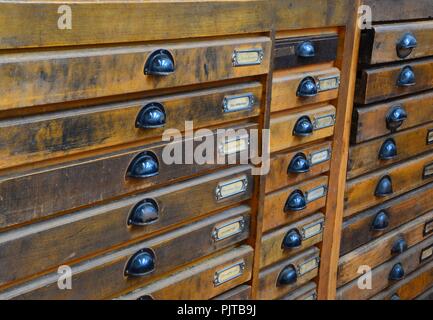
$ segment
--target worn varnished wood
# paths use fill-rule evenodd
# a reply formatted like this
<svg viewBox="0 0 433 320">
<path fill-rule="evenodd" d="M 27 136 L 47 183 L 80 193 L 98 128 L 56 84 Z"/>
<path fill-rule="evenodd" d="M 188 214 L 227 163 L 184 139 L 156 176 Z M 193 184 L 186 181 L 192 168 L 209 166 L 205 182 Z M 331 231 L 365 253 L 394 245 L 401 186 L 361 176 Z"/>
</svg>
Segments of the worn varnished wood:
<svg viewBox="0 0 433 320">
<path fill-rule="evenodd" d="M 291 265 L 297 268 L 301 265 L 313 259 L 317 259 L 319 256 L 319 249 L 314 247 L 296 256 L 267 268 L 260 272 L 258 300 L 266 300 L 277 299 L 286 295 L 292 291 L 307 283 L 317 276 L 318 272 L 318 267 L 308 272 L 301 276 L 298 276 L 297 280 L 294 284 L 286 285 L 277 285 L 277 280 L 280 273 L 284 268 Z"/>
<path fill-rule="evenodd" d="M 430 263 L 424 266 L 424 267 L 413 273 L 404 280 L 398 283 L 384 291 L 373 297 L 372 300 L 390 300 L 393 298 L 398 298 L 398 300 L 412 300 L 421 294 L 432 286 L 433 282 L 433 262 Z"/>
<path fill-rule="evenodd" d="M 123 247 L 79 263 L 69 265 L 72 269 L 74 290 L 59 290 L 57 285 L 58 275 L 56 270 L 38 279 L 8 289 L 0 290 L 0 299 L 10 299 L 14 298 L 25 299 L 99 299 L 114 295 L 119 292 L 131 291 L 155 278 L 193 261 L 240 242 L 248 238 L 249 234 L 249 226 L 242 232 L 219 241 L 213 241 L 212 232 L 216 227 L 242 215 L 249 220 L 249 210 L 245 207 L 238 207 L 212 216 L 159 236 Z M 142 277 L 125 277 L 125 269 L 128 261 L 135 253 L 146 248 L 152 250 L 155 254 L 155 267 L 154 271 Z"/>
<path fill-rule="evenodd" d="M 214 164 L 167 164 L 162 161 L 164 146 L 168 143 L 158 143 L 148 147 L 135 147 L 122 152 L 115 152 L 40 169 L 30 170 L 0 177 L 0 192 L 2 196 L 0 200 L 0 226 L 5 227 L 52 215 L 57 213 L 80 208 L 88 205 L 138 192 L 157 185 L 166 185 L 217 168 L 223 168 L 227 165 L 217 164 L 227 156 L 220 155 L 219 143 L 215 143 Z M 151 151 L 156 155 L 159 161 L 159 175 L 143 179 L 134 179 L 126 177 L 127 170 L 132 160 L 143 151 Z M 200 143 L 197 139 L 193 144 L 191 136 L 187 140 L 196 147 Z M 256 125 L 252 124 L 236 128 L 256 128 Z M 248 133 L 248 131 L 243 130 L 232 136 Z M 203 138 L 213 136 L 212 133 L 202 135 Z M 245 160 L 249 159 L 245 151 L 242 151 Z M 175 144 L 184 147 L 184 142 L 180 141 Z M 225 140 L 222 136 L 216 141 Z"/>
<path fill-rule="evenodd" d="M 71 213 L 63 216 L 9 231 L 0 234 L 0 269 L 10 271 L 0 273 L 0 283 L 5 283 L 27 277 L 94 254 L 128 242 L 148 238 L 150 234 L 191 220 L 246 200 L 251 197 L 254 186 L 253 179 L 250 174 L 251 168 L 241 166 L 201 177 L 193 180 L 159 189 L 155 191 L 127 198 L 98 207 Z M 128 226 L 128 219 L 135 206 L 145 199 L 155 201 L 158 207 L 158 220 L 145 226 Z M 219 184 L 223 182 L 247 178 L 248 186 L 247 191 L 219 201 L 215 197 L 216 190 Z M 185 201 L 180 199 L 194 199 L 194 201 Z M 245 220 L 246 226 L 249 220 Z M 30 259 L 33 263 L 27 263 Z"/>
<path fill-rule="evenodd" d="M 415 299 L 417 300 L 425 300 L 432 301 L 433 299 L 433 286 L 432 287 L 430 288 L 422 294 Z M 432 286 L 433 284 L 432 282 Z"/>
<path fill-rule="evenodd" d="M 318 83 L 322 79 L 336 76 L 340 76 L 340 71 L 336 68 L 329 68 L 328 65 L 320 67 L 315 66 L 313 70 L 305 70 L 301 72 L 294 72 L 290 70 L 283 70 L 274 72 L 272 91 L 272 95 L 271 112 L 286 110 L 302 106 L 324 102 L 335 99 L 338 95 L 338 89 L 334 89 L 320 92 L 314 97 L 297 97 L 297 91 L 302 80 L 308 77 L 312 77 Z"/>
<path fill-rule="evenodd" d="M 359 143 L 391 133 L 386 126 L 386 118 L 393 107 L 400 106 L 406 110 L 408 117 L 396 131 L 400 131 L 420 125 L 424 124 L 433 120 L 433 92 L 429 91 L 429 92 L 411 96 L 403 99 L 394 100 L 390 102 L 383 102 L 366 107 L 361 106 L 354 108 L 354 116 L 352 124 L 352 143 Z"/>
<path fill-rule="evenodd" d="M 263 235 L 262 237 L 260 266 L 263 268 L 277 262 L 284 260 L 321 242 L 322 238 L 322 231 L 316 234 L 307 238 L 302 239 L 302 243 L 300 247 L 289 249 L 284 248 L 283 243 L 285 237 L 288 232 L 292 230 L 297 230 L 302 237 L 304 227 L 305 228 L 320 225 L 321 223 L 323 232 L 323 226 L 325 222 L 325 215 L 318 213 L 295 223 L 284 227 Z"/>
<path fill-rule="evenodd" d="M 289 165 L 292 160 L 297 154 L 301 153 L 305 155 L 307 159 L 311 159 L 312 155 L 328 150 L 330 155 L 332 152 L 331 142 L 326 142 L 305 147 L 303 146 L 290 152 L 283 152 L 274 154 L 270 161 L 270 170 L 266 178 L 266 193 L 269 193 L 287 186 L 299 183 L 327 172 L 329 170 L 330 160 L 324 161 L 310 166 L 310 170 L 305 173 L 301 173 L 297 174 L 288 172 Z"/>
<path fill-rule="evenodd" d="M 366 243 L 382 236 L 386 233 L 408 222 L 433 209 L 433 203 L 431 200 L 433 196 L 433 185 L 429 184 L 421 188 L 412 191 L 402 196 L 369 209 L 354 216 L 346 220 L 343 224 L 343 228 L 341 236 L 341 244 L 340 248 L 341 256 L 353 250 Z M 377 214 L 382 211 L 386 212 L 389 219 L 389 225 L 384 231 L 376 231 L 372 230 L 372 224 Z"/>
<path fill-rule="evenodd" d="M 374 22 L 387 21 L 408 20 L 433 18 L 433 10 L 430 0 L 419 0 L 415 2 L 410 0 L 363 0 L 363 4 L 370 6 L 373 14 L 372 17 Z"/>
<path fill-rule="evenodd" d="M 156 1 L 110 1 L 102 3 L 96 0 L 63 1 L 62 3 L 54 3 L 50 0 L 38 1 L 7 1 L 1 4 L 0 21 L 0 49 L 74 45 L 113 43 L 189 38 L 196 37 L 226 35 L 261 32 L 270 29 L 272 17 L 268 0 L 235 0 L 231 1 L 209 0 L 191 2 L 182 0 Z M 58 9 L 62 4 L 66 4 L 71 8 L 72 18 L 72 29 L 59 29 L 56 24 L 63 15 L 58 13 Z M 25 21 L 32 28 L 24 28 L 21 21 Z"/>
<path fill-rule="evenodd" d="M 433 21 L 419 21 L 417 22 L 407 22 L 378 25 L 374 25 L 372 29 L 367 30 L 367 33 L 362 37 L 361 46 L 363 51 L 360 56 L 360 62 L 371 64 L 385 63 L 410 59 L 420 58 L 433 55 L 433 50 L 431 46 L 431 43 L 433 39 Z M 401 59 L 397 54 L 397 44 L 406 33 L 411 33 L 417 40 L 417 45 L 407 57 Z"/>
<path fill-rule="evenodd" d="M 426 226 L 430 226 L 433 222 L 433 212 L 430 212 L 410 222 L 379 238 L 374 240 L 363 246 L 356 249 L 341 257 L 339 262 L 338 279 L 338 285 L 340 286 L 347 283 L 359 276 L 358 269 L 360 266 L 367 265 L 373 268 L 389 260 L 394 256 L 391 251 L 394 244 L 397 240 L 401 238 L 405 239 L 409 248 L 424 240 L 426 236 L 425 231 Z"/>
<path fill-rule="evenodd" d="M 161 135 L 167 128 L 185 131 L 185 121 L 193 121 L 196 129 L 208 127 L 228 122 L 256 116 L 259 114 L 262 101 L 262 93 L 263 89 L 260 83 L 255 82 L 191 92 L 169 96 L 161 96 L 148 99 L 103 105 L 95 107 L 16 118 L 0 121 L 0 145 L 5 147 L 0 148 L 0 169 L 16 166 L 30 162 L 39 161 L 106 147 L 141 141 L 151 138 L 160 140 Z M 136 120 L 143 107 L 152 102 L 162 103 L 166 116 L 166 125 L 161 128 L 145 129 L 136 127 Z M 254 97 L 255 103 L 250 109 L 236 112 L 224 112 L 223 105 L 224 98 L 248 94 Z"/>
<path fill-rule="evenodd" d="M 310 142 L 326 138 L 332 136 L 334 132 L 334 126 L 324 128 L 317 130 L 315 130 L 311 136 L 303 137 L 297 137 L 293 135 L 293 129 L 299 119 L 304 116 L 308 116 L 313 123 L 315 119 L 325 116 L 335 115 L 335 107 L 331 105 L 327 105 L 325 106 L 319 106 L 311 108 L 311 107 L 302 111 L 291 111 L 276 115 L 271 117 L 270 125 L 271 143 L 270 147 L 272 152 L 276 152 Z"/>
<path fill-rule="evenodd" d="M 135 300 L 144 297 L 149 297 L 154 300 L 202 300 L 214 298 L 218 300 L 222 300 L 248 297 L 248 292 L 251 288 L 247 286 L 241 286 L 224 293 L 223 292 L 249 280 L 251 276 L 253 249 L 248 246 L 242 246 L 211 258 L 169 275 L 144 287 L 116 298 L 122 300 Z M 213 283 L 215 274 L 240 262 L 245 262 L 245 269 L 241 275 L 218 286 Z M 222 295 L 215 297 L 217 295 L 222 293 Z"/>
<path fill-rule="evenodd" d="M 298 289 L 295 290 L 291 293 L 281 298 L 281 300 L 316 300 L 317 298 L 317 287 L 316 283 L 312 282 L 310 282 L 303 286 Z"/>
<path fill-rule="evenodd" d="M 426 58 L 420 60 L 397 63 L 389 66 L 377 67 L 368 68 L 360 71 L 360 76 L 357 80 L 357 93 L 355 96 L 355 102 L 361 104 L 367 104 L 387 99 L 394 98 L 409 94 L 413 94 L 425 90 L 431 89 L 433 85 L 433 81 L 430 76 L 433 72 L 433 58 Z M 397 84 L 398 78 L 402 70 L 406 66 L 412 67 L 416 80 L 416 84 L 412 86 L 406 87 L 398 86 Z"/>
<path fill-rule="evenodd" d="M 323 186 L 328 187 L 328 176 L 321 176 L 311 180 L 267 195 L 264 200 L 263 232 L 264 232 L 283 225 L 291 223 L 317 211 L 324 207 L 326 203 L 326 195 L 313 201 L 308 203 L 306 209 L 299 211 L 293 211 L 285 212 L 284 209 L 289 196 L 296 190 L 302 191 L 304 195 L 307 192 Z"/>
<path fill-rule="evenodd" d="M 266 37 L 248 37 L 241 38 L 186 42 L 182 43 L 164 43 L 106 48 L 76 49 L 60 51 L 55 51 L 19 53 L 11 53 L 0 56 L 0 110 L 14 109 L 37 105 L 63 102 L 84 99 L 97 98 L 150 90 L 183 86 L 268 73 L 270 58 L 270 39 Z M 175 72 L 165 76 L 144 75 L 144 67 L 147 59 L 152 52 L 161 49 L 170 50 L 175 64 Z M 233 65 L 233 55 L 235 50 L 248 50 L 251 49 L 262 49 L 264 56 L 262 63 L 255 65 L 237 67 Z"/>
<path fill-rule="evenodd" d="M 427 263 L 433 260 L 433 254 L 423 260 L 421 258 L 425 249 L 433 248 L 433 237 L 430 237 L 402 254 L 372 270 L 372 276 L 371 281 L 372 285 L 371 289 L 367 290 L 360 289 L 358 285 L 358 279 L 356 279 L 342 287 L 337 292 L 337 296 L 339 300 L 364 300 L 368 299 L 381 291 L 394 284 L 399 281 L 389 279 L 390 272 L 397 263 L 401 264 L 406 276 L 410 274 Z"/>
<path fill-rule="evenodd" d="M 241 285 L 214 298 L 214 300 L 250 300 L 251 298 L 251 286 L 245 285 Z"/>
<path fill-rule="evenodd" d="M 429 123 L 429 124 L 404 131 L 357 145 L 351 147 L 349 152 L 348 179 L 351 179 L 366 173 L 381 169 L 387 166 L 418 156 L 423 153 L 433 150 L 433 123 Z M 383 144 L 389 139 L 393 139 L 397 148 L 397 155 L 395 158 L 388 160 L 383 160 L 378 157 Z"/>
<path fill-rule="evenodd" d="M 433 176 L 429 176 L 423 177 L 424 173 L 425 167 L 433 164 L 433 154 L 430 153 L 416 158 L 405 163 L 397 164 L 382 170 L 350 180 L 347 184 L 345 200 L 345 216 L 347 217 L 367 208 L 382 203 L 387 200 L 394 198 L 404 193 L 426 184 L 433 180 Z M 379 197 L 375 195 L 376 188 L 381 179 L 387 175 L 392 178 L 393 194 L 383 197 Z"/>
</svg>

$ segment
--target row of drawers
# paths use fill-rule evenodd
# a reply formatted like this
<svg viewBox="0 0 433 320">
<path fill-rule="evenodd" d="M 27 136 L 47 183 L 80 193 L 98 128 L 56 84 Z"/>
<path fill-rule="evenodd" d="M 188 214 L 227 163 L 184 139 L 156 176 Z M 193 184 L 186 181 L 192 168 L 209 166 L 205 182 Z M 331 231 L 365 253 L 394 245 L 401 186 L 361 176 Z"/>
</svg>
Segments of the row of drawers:
<svg viewBox="0 0 433 320">
<path fill-rule="evenodd" d="M 433 156 L 430 148 L 432 141 L 431 93 L 432 83 L 428 80 L 431 76 L 428 39 L 433 36 L 430 22 L 394 23 L 376 25 L 362 34 L 358 78 L 355 100 L 357 104 L 354 109 L 345 198 L 344 215 L 340 249 L 341 255 L 338 268 L 337 299 L 414 299 L 433 285 L 427 278 L 423 288 L 416 288 L 416 278 L 430 269 L 433 256 L 433 207 L 430 202 L 433 188 L 431 170 L 433 166 Z M 399 296 L 399 288 L 405 288 L 413 293 Z"/>
</svg>

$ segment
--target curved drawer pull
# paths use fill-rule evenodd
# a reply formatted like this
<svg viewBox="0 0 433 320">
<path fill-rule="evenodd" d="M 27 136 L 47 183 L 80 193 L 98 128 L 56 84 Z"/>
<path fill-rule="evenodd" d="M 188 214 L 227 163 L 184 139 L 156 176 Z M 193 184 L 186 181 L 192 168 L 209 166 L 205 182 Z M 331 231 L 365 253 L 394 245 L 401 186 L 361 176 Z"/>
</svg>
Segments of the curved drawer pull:
<svg viewBox="0 0 433 320">
<path fill-rule="evenodd" d="M 417 40 L 415 36 L 411 33 L 407 33 L 398 41 L 397 46 L 397 53 L 398 57 L 403 59 L 409 56 L 412 52 L 417 46 Z"/>
<path fill-rule="evenodd" d="M 406 110 L 403 107 L 399 106 L 394 106 L 388 114 L 386 118 L 386 122 L 388 130 L 394 131 L 398 129 L 408 117 Z"/>
<path fill-rule="evenodd" d="M 304 116 L 297 120 L 294 128 L 293 133 L 294 136 L 303 137 L 311 136 L 313 134 L 314 128 L 313 124 L 308 116 Z"/>
<path fill-rule="evenodd" d="M 384 211 L 380 211 L 375 217 L 373 222 L 372 225 L 372 230 L 377 231 L 383 231 L 387 229 L 389 225 L 389 218 L 388 214 Z"/>
<path fill-rule="evenodd" d="M 153 128 L 157 128 L 164 127 L 166 120 L 166 114 L 163 105 L 159 103 L 150 103 L 143 107 L 139 113 L 137 117 L 136 123 L 136 127 L 144 129 Z"/>
<path fill-rule="evenodd" d="M 299 44 L 297 48 L 296 53 L 298 57 L 307 58 L 315 57 L 315 49 L 314 44 L 310 41 L 305 41 L 300 44 Z"/>
<path fill-rule="evenodd" d="M 402 280 L 404 278 L 405 274 L 404 268 L 403 267 L 401 263 L 398 263 L 394 265 L 389 275 L 389 280 L 396 281 Z"/>
<path fill-rule="evenodd" d="M 300 84 L 297 90 L 297 96 L 300 97 L 312 97 L 317 96 L 318 92 L 318 89 L 316 81 L 312 77 L 308 77 L 304 79 L 303 79 Z"/>
<path fill-rule="evenodd" d="M 159 171 L 159 166 L 158 161 L 156 157 L 153 153 L 149 152 L 144 152 L 135 157 L 128 169 L 127 176 L 134 178 L 146 178 L 158 175 Z"/>
<path fill-rule="evenodd" d="M 136 205 L 133 209 L 129 217 L 128 222 L 129 225 L 140 226 L 144 226 L 152 223 L 159 219 L 159 212 L 158 207 L 155 201 L 151 199 L 145 199 Z"/>
<path fill-rule="evenodd" d="M 147 75 L 165 76 L 174 73 L 175 69 L 174 59 L 171 53 L 168 50 L 160 49 L 151 54 L 147 60 L 145 66 L 144 73 Z"/>
<path fill-rule="evenodd" d="M 406 251 L 408 248 L 407 242 L 403 238 L 399 238 L 393 245 L 391 251 L 392 254 L 400 254 Z"/>
<path fill-rule="evenodd" d="M 379 159 L 382 160 L 391 160 L 397 157 L 397 147 L 394 139 L 387 139 L 382 145 L 379 152 Z"/>
<path fill-rule="evenodd" d="M 297 272 L 296 268 L 292 265 L 289 265 L 281 271 L 278 277 L 277 284 L 278 285 L 288 285 L 296 283 L 297 279 Z"/>
<path fill-rule="evenodd" d="M 153 271 L 155 267 L 155 256 L 153 252 L 148 249 L 143 249 L 138 252 L 131 257 L 127 264 L 126 270 L 125 271 L 125 275 L 130 276 L 134 276 L 138 277 L 143 276 Z"/>
<path fill-rule="evenodd" d="M 296 173 L 296 174 L 309 172 L 310 170 L 310 163 L 304 153 L 298 153 L 298 154 L 294 156 L 289 165 L 288 169 L 288 173 Z"/>
<path fill-rule="evenodd" d="M 390 176 L 385 176 L 383 177 L 382 177 L 377 186 L 375 192 L 375 196 L 380 197 L 385 197 L 391 195 L 393 192 L 392 181 Z"/>
<path fill-rule="evenodd" d="M 302 237 L 298 231 L 299 230 L 293 229 L 286 234 L 286 235 L 283 240 L 283 248 L 290 249 L 298 248 L 301 247 L 302 243 Z"/>
<path fill-rule="evenodd" d="M 400 296 L 397 294 L 395 294 L 391 296 L 390 300 L 401 300 Z"/>
<path fill-rule="evenodd" d="M 415 74 L 412 68 L 413 67 L 407 66 L 405 67 L 404 67 L 400 73 L 398 78 L 397 85 L 400 87 L 407 87 L 414 86 L 416 83 L 416 79 Z"/>
<path fill-rule="evenodd" d="M 305 197 L 301 190 L 295 190 L 295 191 L 291 193 L 287 200 L 284 208 L 285 212 L 292 211 L 299 211 L 304 210 L 307 206 Z"/>
</svg>

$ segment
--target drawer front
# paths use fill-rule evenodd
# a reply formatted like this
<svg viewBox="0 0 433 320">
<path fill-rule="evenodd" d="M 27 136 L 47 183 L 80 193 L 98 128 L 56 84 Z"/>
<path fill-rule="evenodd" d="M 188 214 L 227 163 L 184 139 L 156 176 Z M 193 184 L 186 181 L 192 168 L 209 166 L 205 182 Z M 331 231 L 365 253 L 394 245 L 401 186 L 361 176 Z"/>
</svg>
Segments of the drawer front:
<svg viewBox="0 0 433 320">
<path fill-rule="evenodd" d="M 416 298 L 416 300 L 424 300 L 429 301 L 433 300 L 433 287 L 429 289 L 425 292 Z"/>
<path fill-rule="evenodd" d="M 395 165 L 389 168 L 358 178 L 350 180 L 347 184 L 346 188 L 345 215 L 346 217 L 372 206 L 377 205 L 411 190 L 426 184 L 433 180 L 433 175 L 432 171 L 433 163 L 433 155 L 429 154 L 401 164 Z"/>
<path fill-rule="evenodd" d="M 387 67 L 371 68 L 363 70 L 361 76 L 357 81 L 357 94 L 355 98 L 356 103 L 363 104 L 367 104 L 387 99 L 431 89 L 433 86 L 433 79 L 431 76 L 433 73 L 433 59 L 425 59 L 420 61 L 412 62 L 404 64 L 404 63 Z"/>
<path fill-rule="evenodd" d="M 90 158 L 42 169 L 37 169 L 7 176 L 0 177 L 0 193 L 4 196 L 0 197 L 0 226 L 4 227 L 51 215 L 62 211 L 75 209 L 119 196 L 141 191 L 153 186 L 172 183 L 190 176 L 206 172 L 213 168 L 223 168 L 219 161 L 227 159 L 236 153 L 245 159 L 248 159 L 248 149 L 243 150 L 242 145 L 248 146 L 249 130 L 258 127 L 254 125 L 247 125 L 236 128 L 237 132 L 230 136 L 230 141 L 245 142 L 234 149 L 228 146 L 225 141 L 225 137 L 214 135 L 217 140 L 214 152 L 214 164 L 167 164 L 163 160 L 164 148 L 168 143 L 159 143 L 147 148 L 134 148 L 120 153 L 116 153 Z M 128 169 L 135 161 L 144 155 L 154 157 L 158 163 L 158 174 L 144 178 L 135 178 L 128 176 Z M 186 142 L 179 141 L 169 145 L 177 151 L 185 150 L 187 145 L 196 147 L 202 142 L 198 141 L 192 142 L 192 138 L 188 138 Z M 203 135 L 203 139 L 211 138 L 212 133 Z M 255 144 L 250 144 L 252 150 Z M 242 128 L 247 130 L 237 130 Z"/>
<path fill-rule="evenodd" d="M 348 178 L 350 179 L 365 173 L 380 169 L 384 167 L 419 155 L 426 152 L 433 150 L 433 123 L 419 127 L 394 134 L 383 138 L 377 139 L 357 145 L 351 147 L 349 154 Z"/>
<path fill-rule="evenodd" d="M 196 264 L 148 285 L 133 291 L 118 298 L 120 300 L 201 300 L 210 299 L 221 293 L 247 281 L 251 278 L 251 274 L 253 255 L 253 249 L 248 246 L 241 246 L 228 252 L 209 259 L 204 262 Z M 228 294 L 233 291 L 239 294 L 239 288 L 245 287 L 241 286 L 223 294 L 223 296 Z M 244 288 L 242 292 L 244 296 L 246 291 Z M 245 285 L 247 289 L 251 288 Z"/>
<path fill-rule="evenodd" d="M 273 80 L 272 91 L 271 112 L 281 111 L 307 105 L 329 101 L 337 98 L 340 81 L 340 71 L 335 68 L 309 72 L 295 73 L 288 71 L 283 71 L 274 73 Z M 306 86 L 311 84 L 311 88 Z"/>
<path fill-rule="evenodd" d="M 407 98 L 394 101 L 389 103 L 377 104 L 370 107 L 359 107 L 355 108 L 354 113 L 352 143 L 358 143 L 389 134 L 395 131 L 403 130 L 433 121 L 433 108 L 430 107 L 433 105 L 433 92 L 429 92 Z M 402 117 L 402 112 L 406 114 L 407 118 Z M 395 111 L 397 116 L 392 117 Z"/>
<path fill-rule="evenodd" d="M 297 146 L 308 142 L 312 142 L 332 136 L 334 131 L 335 117 L 335 106 L 329 105 L 313 109 L 309 109 L 301 112 L 284 114 L 277 117 L 272 117 L 270 123 L 271 145 L 271 152 L 274 152 Z M 296 125 L 305 120 L 308 124 L 308 128 L 312 128 L 312 132 L 308 133 L 295 132 Z"/>
<path fill-rule="evenodd" d="M 274 263 L 288 258 L 293 255 L 317 244 L 322 241 L 323 232 L 325 221 L 325 217 L 323 214 L 319 213 L 288 226 L 264 235 L 261 241 L 261 248 L 260 267 L 262 268 L 270 265 Z"/>
<path fill-rule="evenodd" d="M 415 59 L 433 55 L 433 49 L 431 46 L 433 39 L 433 22 L 429 21 L 419 21 L 421 22 L 397 23 L 382 25 L 376 25 L 362 37 L 361 47 L 365 47 L 365 52 L 361 52 L 360 59 L 362 63 L 374 64 L 392 62 L 407 59 Z"/>
<path fill-rule="evenodd" d="M 58 12 L 60 4 L 49 2 L 41 2 L 3 3 L 0 15 L 0 49 L 54 46 L 131 42 L 151 40 L 173 39 L 261 32 L 269 30 L 271 23 L 270 7 L 267 0 L 253 0 L 229 2 L 223 2 L 214 0 L 194 3 L 193 7 L 190 2 L 175 0 L 169 4 L 162 2 L 114 2 L 110 1 L 102 4 L 97 1 L 63 1 L 70 7 L 73 14 L 72 29 L 68 30 L 53 27 L 51 23 L 41 23 L 45 20 L 56 23 L 61 16 Z M 26 21 L 33 28 L 23 28 L 21 21 Z M 194 14 L 190 14 L 193 8 Z"/>
<path fill-rule="evenodd" d="M 361 247 L 347 254 L 340 258 L 338 273 L 338 286 L 345 284 L 359 276 L 357 272 L 360 266 L 367 265 L 373 268 L 387 261 L 396 256 L 401 252 L 419 243 L 432 233 L 433 229 L 433 212 L 430 212 L 415 220 Z"/>
<path fill-rule="evenodd" d="M 372 298 L 374 300 L 412 300 L 423 293 L 432 286 L 433 282 L 433 262 L 431 262 L 416 272 L 407 277 L 406 279 L 377 295 Z"/>
<path fill-rule="evenodd" d="M 269 300 L 278 299 L 286 295 L 290 292 L 309 282 L 318 275 L 319 263 L 319 249 L 313 247 L 299 255 L 288 260 L 279 263 L 260 272 L 259 276 L 258 293 L 257 298 L 261 300 Z"/>
<path fill-rule="evenodd" d="M 263 231 L 265 232 L 274 228 L 291 223 L 308 215 L 316 212 L 325 206 L 328 184 L 328 177 L 322 176 L 313 180 L 275 192 L 266 196 L 264 202 Z M 304 209 L 300 208 L 292 208 L 288 205 L 289 199 L 301 196 L 299 203 L 305 202 L 306 206 Z"/>
<path fill-rule="evenodd" d="M 371 277 L 372 288 L 368 290 L 362 289 L 358 286 L 359 279 L 356 279 L 341 288 L 337 292 L 337 299 L 344 300 L 366 300 L 390 286 L 404 279 L 404 277 L 410 274 L 427 263 L 433 260 L 433 237 L 431 237 L 415 246 L 396 258 L 372 270 Z"/>
<path fill-rule="evenodd" d="M 370 241 L 378 238 L 384 234 L 412 220 L 429 211 L 433 210 L 433 203 L 431 200 L 433 196 L 433 184 L 428 185 L 373 208 L 358 214 L 344 222 L 341 240 L 340 254 L 343 255 Z"/>
<path fill-rule="evenodd" d="M 315 177 L 328 171 L 330 167 L 330 161 L 332 153 L 332 149 L 330 141 L 318 145 L 301 148 L 288 153 L 282 153 L 273 155 L 270 161 L 270 170 L 266 178 L 266 183 L 265 192 L 268 193 Z M 304 162 L 303 166 L 298 166 L 298 160 Z"/>
<path fill-rule="evenodd" d="M 241 207 L 232 209 L 227 211 L 188 225 L 171 232 L 117 250 L 77 264 L 71 264 L 72 274 L 72 284 L 75 290 L 59 290 L 57 285 L 58 273 L 54 272 L 28 283 L 0 292 L 1 299 L 21 298 L 20 299 L 98 299 L 109 297 L 118 292 L 130 291 L 147 283 L 151 280 L 186 264 L 222 249 L 238 243 L 248 238 L 249 234 L 249 227 L 245 227 L 241 233 L 234 234 L 219 241 L 215 240 L 214 234 L 216 230 L 241 217 L 246 221 L 246 226 L 249 226 L 249 209 Z M 139 264 L 142 268 L 131 268 L 136 265 L 135 259 L 145 260 L 147 264 Z M 105 285 L 110 282 L 110 286 Z"/>
<path fill-rule="evenodd" d="M 164 88 L 183 86 L 263 74 L 268 73 L 269 67 L 271 40 L 265 37 L 253 37 L 224 40 L 219 40 L 117 47 L 108 48 L 79 49 L 51 52 L 43 52 L 2 55 L 0 59 L 0 93 L 1 97 L 0 110 L 13 109 L 30 106 L 96 98 Z M 164 69 L 152 68 L 153 59 L 164 61 Z M 156 75 L 155 71 L 169 73 Z"/>
<path fill-rule="evenodd" d="M 308 283 L 302 287 L 293 291 L 293 292 L 288 295 L 283 297 L 281 300 L 317 300 L 317 285 L 313 282 L 309 282 L 311 283 Z"/>
<path fill-rule="evenodd" d="M 373 21 L 376 22 L 392 21 L 401 20 L 407 20 L 424 19 L 433 16 L 433 9 L 430 0 L 426 0 L 410 1 L 401 0 L 396 3 L 396 0 L 364 0 L 364 4 L 370 6 L 372 10 L 373 14 Z"/>
<path fill-rule="evenodd" d="M 236 85 L 176 95 L 159 97 L 143 100 L 112 104 L 89 108 L 0 121 L 0 145 L 6 146 L 0 150 L 0 169 L 24 164 L 101 148 L 136 142 L 152 138 L 160 140 L 161 136 L 167 128 L 185 131 L 186 121 L 193 121 L 196 128 L 205 128 L 222 123 L 256 116 L 259 114 L 262 98 L 262 86 L 259 82 L 240 85 Z M 155 122 L 145 120 L 152 112 L 164 120 Z"/>
<path fill-rule="evenodd" d="M 156 232 L 221 209 L 251 198 L 253 187 L 253 181 L 249 167 L 241 167 L 223 171 L 186 182 L 97 207 L 84 210 L 2 233 L 0 237 L 0 268 L 9 272 L 0 274 L 0 284 L 20 279 L 70 262 L 103 251 L 130 241 L 135 241 Z M 215 240 L 219 241 L 232 235 L 244 233 L 248 226 L 248 220 L 241 214 L 248 211 L 246 206 L 239 209 L 240 216 L 226 225 L 215 230 Z M 240 188 L 240 192 L 219 200 L 216 195 L 221 185 L 233 186 L 239 183 L 246 186 Z M 184 201 L 179 199 L 195 199 L 192 201 Z M 27 263 L 30 258 L 33 263 Z"/>
<path fill-rule="evenodd" d="M 214 300 L 240 300 L 238 301 L 246 300 L 250 300 L 251 298 L 251 286 L 246 285 L 242 285 L 240 286 L 235 288 L 214 298 Z"/>
<path fill-rule="evenodd" d="M 337 34 L 325 34 L 319 35 L 301 37 L 276 39 L 275 44 L 274 70 L 296 67 L 298 66 L 316 64 L 326 62 L 330 62 L 336 60 L 337 56 L 338 43 L 339 39 Z"/>
</svg>

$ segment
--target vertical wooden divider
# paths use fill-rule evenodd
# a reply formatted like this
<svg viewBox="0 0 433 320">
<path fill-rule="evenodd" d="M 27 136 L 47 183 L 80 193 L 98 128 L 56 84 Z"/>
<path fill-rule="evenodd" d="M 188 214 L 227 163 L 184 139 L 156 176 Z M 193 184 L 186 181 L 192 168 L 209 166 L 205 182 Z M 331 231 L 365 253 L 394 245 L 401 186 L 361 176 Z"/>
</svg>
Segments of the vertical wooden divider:
<svg viewBox="0 0 433 320">
<path fill-rule="evenodd" d="M 321 251 L 321 260 L 318 283 L 318 300 L 333 300 L 336 296 L 336 287 L 341 235 L 344 205 L 344 200 L 351 122 L 355 89 L 356 71 L 357 66 L 360 37 L 360 30 L 358 24 L 358 9 L 361 3 L 361 0 L 354 0 L 351 12 L 348 13 L 350 17 L 344 31 L 344 39 L 343 56 L 340 56 L 339 66 L 341 69 L 341 84 L 337 107 L 335 131 L 333 139 L 333 147 L 332 158 L 329 176 L 329 185 L 327 202 L 326 207 L 326 220 Z"/>
</svg>

